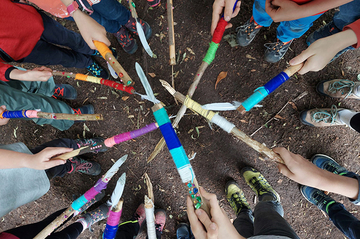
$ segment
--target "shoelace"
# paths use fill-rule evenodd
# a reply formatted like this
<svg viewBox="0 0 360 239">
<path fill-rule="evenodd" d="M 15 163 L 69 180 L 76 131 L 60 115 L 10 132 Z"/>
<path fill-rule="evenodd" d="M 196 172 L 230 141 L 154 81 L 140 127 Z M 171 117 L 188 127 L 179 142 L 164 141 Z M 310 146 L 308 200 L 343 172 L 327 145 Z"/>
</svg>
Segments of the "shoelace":
<svg viewBox="0 0 360 239">
<path fill-rule="evenodd" d="M 54 90 L 54 94 L 57 94 L 57 96 L 63 96 L 64 94 L 64 88 L 56 87 Z"/>
<path fill-rule="evenodd" d="M 320 111 L 322 110 L 316 112 L 312 115 L 312 119 L 317 123 L 324 121 L 324 122 L 332 124 L 336 122 L 337 120 L 338 110 L 336 106 L 334 105 L 332 105 L 330 111 L 331 112 L 325 111 Z"/>
<path fill-rule="evenodd" d="M 243 207 L 243 203 L 241 202 L 240 195 L 237 194 L 239 193 L 235 193 L 231 195 L 230 204 L 233 208 L 235 207 L 237 208 L 237 212 L 235 213 L 239 213 L 242 207 Z M 238 209 L 236 203 L 241 204 L 241 207 L 239 208 Z"/>
<path fill-rule="evenodd" d="M 266 179 L 260 176 L 259 178 L 253 177 L 250 181 L 251 183 L 255 189 L 259 194 L 258 196 L 262 195 L 261 192 L 265 192 L 265 193 L 269 191 L 270 191 L 270 189 L 269 185 L 267 185 L 268 183 L 264 180 Z"/>
<path fill-rule="evenodd" d="M 277 54 L 282 55 L 287 49 L 288 48 L 283 46 L 287 46 L 286 45 L 291 43 L 291 40 L 290 42 L 286 42 L 276 41 L 278 42 L 270 43 L 265 43 L 264 45 L 267 49 L 272 50 L 277 52 Z"/>
<path fill-rule="evenodd" d="M 236 28 L 236 32 L 240 30 L 245 31 L 248 35 L 252 33 L 250 32 L 253 32 L 253 30 L 263 27 L 257 24 L 252 20 L 252 22 L 250 19 L 250 21 L 241 26 L 240 26 Z M 253 24 L 253 29 L 252 27 Z"/>
<path fill-rule="evenodd" d="M 81 158 L 79 163 L 78 159 L 77 161 L 76 159 L 75 162 L 71 161 L 76 164 L 75 167 L 75 171 L 80 171 L 80 172 L 82 171 L 88 173 L 90 168 L 92 168 L 92 163 L 85 161 L 84 162 Z"/>
<path fill-rule="evenodd" d="M 344 168 L 340 166 L 340 167 L 337 165 L 333 165 L 332 162 L 328 162 L 330 163 L 325 164 L 324 169 L 333 173 L 337 174 L 341 173 L 339 171 L 339 169 L 346 169 Z"/>
<path fill-rule="evenodd" d="M 77 109 L 73 108 L 74 114 L 82 114 L 81 109 L 79 108 Z"/>
<path fill-rule="evenodd" d="M 349 96 L 350 96 L 354 89 L 355 83 L 353 81 L 345 80 L 339 80 L 341 81 L 337 81 L 329 85 L 328 91 L 333 94 L 337 92 L 337 91 L 341 91 L 343 95 L 345 92 L 345 88 L 349 88 L 348 92 L 345 97 L 345 99 Z"/>
</svg>

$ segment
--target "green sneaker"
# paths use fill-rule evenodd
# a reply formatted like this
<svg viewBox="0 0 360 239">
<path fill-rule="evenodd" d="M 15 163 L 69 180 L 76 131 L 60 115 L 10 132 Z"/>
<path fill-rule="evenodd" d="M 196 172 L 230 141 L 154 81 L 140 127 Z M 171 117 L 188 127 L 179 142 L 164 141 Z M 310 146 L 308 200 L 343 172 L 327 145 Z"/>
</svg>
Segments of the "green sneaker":
<svg viewBox="0 0 360 239">
<path fill-rule="evenodd" d="M 300 190 L 302 194 L 305 198 L 306 200 L 315 205 L 320 209 L 327 213 L 328 215 L 328 207 L 336 202 L 336 201 L 322 191 L 318 189 L 302 185 L 300 188 Z"/>
<path fill-rule="evenodd" d="M 238 216 L 242 209 L 250 209 L 249 203 L 247 201 L 245 197 L 243 192 L 237 183 L 233 180 L 229 181 L 228 181 L 225 186 L 225 191 L 226 197 L 230 205 L 235 212 L 237 216 Z"/>
<path fill-rule="evenodd" d="M 246 167 L 241 170 L 241 174 L 242 174 L 245 180 L 252 190 L 255 192 L 259 199 L 259 201 L 276 201 L 280 203 L 280 197 L 278 194 L 271 186 L 267 181 L 262 174 L 255 169 L 251 167 Z"/>
</svg>

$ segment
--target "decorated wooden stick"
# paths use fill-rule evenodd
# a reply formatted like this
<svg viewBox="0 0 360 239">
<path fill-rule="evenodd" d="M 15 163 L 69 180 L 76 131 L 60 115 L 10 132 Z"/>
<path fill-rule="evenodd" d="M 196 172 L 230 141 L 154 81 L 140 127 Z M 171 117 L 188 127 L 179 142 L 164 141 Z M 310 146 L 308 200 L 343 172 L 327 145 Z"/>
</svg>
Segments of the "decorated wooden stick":
<svg viewBox="0 0 360 239">
<path fill-rule="evenodd" d="M 222 16 L 218 23 L 213 35 L 212 40 L 205 56 L 199 68 L 187 93 L 187 94 L 191 99 L 207 67 L 211 64 L 215 57 L 216 52 L 219 46 L 219 44 L 224 34 L 225 28 L 228 23 Z M 153 152 L 149 157 L 147 161 L 148 162 L 155 158 L 157 154 L 161 151 L 165 144 L 164 138 L 162 138 L 156 146 Z M 173 127 L 177 127 L 181 119 L 185 113 L 187 108 L 185 105 L 182 105 L 178 112 L 177 111 L 176 117 L 173 121 Z M 236 0 L 234 6 L 234 10 L 235 10 L 238 0 Z"/>
<path fill-rule="evenodd" d="M 173 96 L 187 107 L 192 110 L 203 116 L 211 122 L 217 125 L 225 131 L 232 134 L 237 138 L 241 140 L 248 145 L 258 152 L 265 155 L 272 160 L 279 163 L 284 163 L 281 157 L 270 149 L 265 146 L 257 141 L 252 139 L 243 132 L 237 128 L 223 117 L 219 115 L 212 111 L 203 109 L 200 104 L 199 104 L 187 96 L 185 96 L 178 92 L 173 89 L 166 81 L 160 80 L 162 84 Z"/>
<path fill-rule="evenodd" d="M 75 211 L 80 209 L 84 205 L 92 199 L 103 190 L 106 189 L 108 183 L 111 179 L 117 172 L 122 164 L 124 163 L 127 158 L 127 155 L 125 155 L 116 162 L 107 172 L 101 179 L 99 179 L 95 185 L 83 195 L 74 201 L 69 208 L 68 208 L 60 215 L 55 219 L 39 233 L 33 239 L 44 239 L 48 236 L 57 228 L 63 224 L 69 217 L 73 215 Z"/>
<path fill-rule="evenodd" d="M 303 64 L 302 63 L 294 66 L 291 66 L 286 69 L 278 75 L 273 78 L 263 86 L 256 89 L 254 93 L 241 104 L 237 109 L 242 114 L 250 110 L 257 104 L 264 99 L 264 98 L 275 90 L 282 84 L 286 81 L 294 74 L 301 69 Z"/>
<path fill-rule="evenodd" d="M 103 120 L 103 118 L 102 114 L 75 114 L 55 113 L 51 113 L 43 112 L 35 110 L 20 110 L 18 111 L 5 111 L 2 113 L 0 113 L 0 119 L 7 118 L 40 118 L 58 120 L 64 120 L 83 121 L 94 121 Z"/>
<path fill-rule="evenodd" d="M 194 205 L 196 209 L 201 208 L 200 207 L 210 215 L 210 212 L 207 204 L 205 204 L 202 197 L 198 191 L 199 186 L 196 181 L 194 172 L 187 155 L 172 126 L 169 118 L 166 111 L 161 103 L 156 103 L 152 108 L 153 114 L 158 124 L 177 169 L 183 183 L 185 184 L 190 195 L 194 195 L 193 200 Z M 136 64 L 136 71 L 145 89 L 146 93 L 153 102 L 155 102 L 155 97 L 146 76 L 141 67 L 137 62 Z"/>
<path fill-rule="evenodd" d="M 170 65 L 176 65 L 175 52 L 175 39 L 174 28 L 173 9 L 173 1 L 171 0 L 167 0 L 167 9 L 168 27 L 169 45 L 170 63 Z"/>
<path fill-rule="evenodd" d="M 78 73 L 75 74 L 71 72 L 63 72 L 53 71 L 53 75 L 58 76 L 64 76 L 68 78 L 74 78 L 74 80 L 78 80 L 83 81 L 90 82 L 94 83 L 108 86 L 118 90 L 128 92 L 126 93 L 134 94 L 135 92 L 134 88 L 131 86 L 126 86 L 117 82 L 96 77 Z"/>
<path fill-rule="evenodd" d="M 136 138 L 150 132 L 155 130 L 159 127 L 157 123 L 152 123 L 150 124 L 145 126 L 145 127 L 132 131 L 116 135 L 105 140 L 103 143 L 89 146 L 82 147 L 80 148 L 67 153 L 62 154 L 53 158 L 52 159 L 52 160 L 59 159 L 66 160 L 75 156 L 81 155 L 83 154 L 92 152 L 97 151 L 101 148 L 110 148 L 117 144 Z"/>
<path fill-rule="evenodd" d="M 94 41 L 94 43 L 96 47 L 102 56 L 110 65 L 115 71 L 121 79 L 122 82 L 127 86 L 132 84 L 133 82 L 129 75 L 119 63 L 113 55 L 110 49 L 103 43 L 98 41 Z"/>
</svg>

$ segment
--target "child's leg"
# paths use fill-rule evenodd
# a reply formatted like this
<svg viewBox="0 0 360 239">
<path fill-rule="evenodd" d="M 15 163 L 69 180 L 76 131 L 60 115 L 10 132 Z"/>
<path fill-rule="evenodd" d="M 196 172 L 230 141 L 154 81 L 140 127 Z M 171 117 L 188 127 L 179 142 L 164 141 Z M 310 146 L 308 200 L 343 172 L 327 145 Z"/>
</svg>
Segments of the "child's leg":
<svg viewBox="0 0 360 239">
<path fill-rule="evenodd" d="M 360 6 L 360 0 L 354 0 L 350 2 L 339 7 L 340 11 L 336 12 L 336 13 L 333 18 L 333 21 L 336 27 L 341 30 L 347 25 L 351 23 L 352 23 L 358 19 L 360 19 L 360 10 L 359 12 Z"/>
<path fill-rule="evenodd" d="M 83 229 L 83 225 L 79 222 L 75 222 L 64 229 L 62 231 L 54 233 L 45 238 L 47 239 L 75 239 L 82 233 Z"/>
<path fill-rule="evenodd" d="M 267 27 L 269 27 L 272 23 L 273 21 L 271 17 L 266 13 L 265 8 L 265 0 L 255 0 L 253 6 L 253 15 L 255 22 L 262 26 Z"/>
<path fill-rule="evenodd" d="M 236 229 L 240 235 L 247 238 L 250 237 L 254 236 L 254 229 L 252 211 L 249 209 L 244 209 L 246 210 L 242 210 L 234 221 L 233 224 Z"/>
<path fill-rule="evenodd" d="M 118 239 L 131 239 L 135 237 L 138 233 L 140 228 L 139 225 L 138 221 L 129 221 L 122 223 L 119 225 L 117 233 L 115 238 Z"/>
<path fill-rule="evenodd" d="M 44 25 L 44 31 L 40 39 L 35 46 L 32 52 L 26 57 L 21 60 L 24 62 L 29 62 L 41 65 L 55 65 L 60 64 L 66 67 L 86 68 L 93 63 L 91 56 L 95 51 L 89 48 L 85 41 L 83 39 L 80 34 L 74 32 L 67 29 L 57 22 L 43 13 L 40 13 L 43 19 Z M 54 44 L 70 47 L 72 50 L 67 49 L 53 45 Z"/>
<path fill-rule="evenodd" d="M 292 238 L 299 238 L 286 220 L 282 217 L 283 213 L 283 208 L 279 202 L 269 201 L 260 201 L 256 206 L 254 212 L 255 221 L 254 222 L 254 235 L 269 235 L 286 236 Z"/>
<path fill-rule="evenodd" d="M 47 96 L 40 94 L 36 94 L 20 91 L 22 90 L 15 89 L 8 85 L 0 84 L 0 95 L 2 96 L 0 99 L 0 105 L 5 105 L 8 110 L 21 110 L 25 109 L 30 110 L 40 109 L 44 112 L 66 113 L 70 114 L 74 113 L 71 107 L 70 107 L 63 102 Z M 69 129 L 73 125 L 74 121 L 64 120 L 38 119 L 31 119 L 36 123 L 40 125 L 49 124 L 58 129 L 63 131 Z M 10 83 L 16 83 L 15 82 Z M 21 84 L 21 82 L 18 83 Z"/>
<path fill-rule="evenodd" d="M 319 18 L 322 14 L 317 14 L 319 15 L 311 16 L 291 21 L 289 21 L 281 22 L 277 29 L 277 38 L 283 42 L 288 42 L 296 38 L 300 38 L 313 24 L 314 21 Z"/>
<path fill-rule="evenodd" d="M 352 239 L 360 238 L 360 221 L 347 211 L 342 204 L 335 202 L 337 203 L 331 204 L 328 208 L 328 214 L 330 219 L 338 229 L 342 231 L 345 235 L 347 237 Z"/>
</svg>

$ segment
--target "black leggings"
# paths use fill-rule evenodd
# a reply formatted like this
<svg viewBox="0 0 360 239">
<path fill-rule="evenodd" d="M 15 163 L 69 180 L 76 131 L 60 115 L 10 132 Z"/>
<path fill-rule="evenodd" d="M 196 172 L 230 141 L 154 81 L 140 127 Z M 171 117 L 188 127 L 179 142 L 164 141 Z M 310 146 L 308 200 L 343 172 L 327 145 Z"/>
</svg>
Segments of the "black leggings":
<svg viewBox="0 0 360 239">
<path fill-rule="evenodd" d="M 13 235 L 21 239 L 32 239 L 48 225 L 58 216 L 67 209 L 62 209 L 52 214 L 43 220 L 39 222 L 22 226 L 5 231 L 5 232 Z M 83 225 L 79 222 L 75 222 L 67 227 L 61 231 L 53 233 L 47 237 L 45 238 L 48 239 L 74 239 L 78 237 L 81 233 L 83 229 Z M 68 220 L 72 218 L 72 216 L 68 218 Z"/>
</svg>

